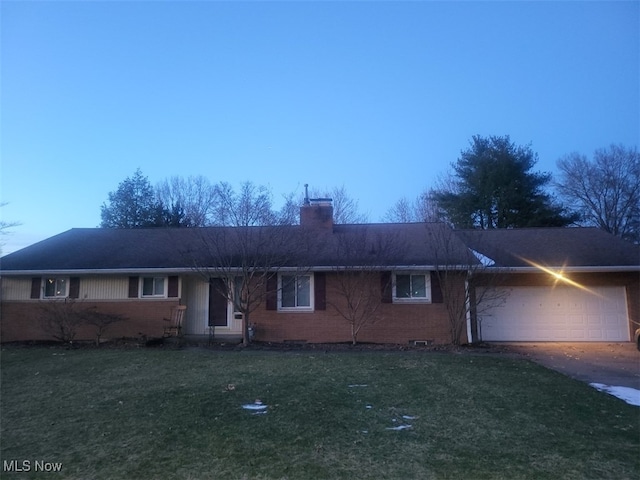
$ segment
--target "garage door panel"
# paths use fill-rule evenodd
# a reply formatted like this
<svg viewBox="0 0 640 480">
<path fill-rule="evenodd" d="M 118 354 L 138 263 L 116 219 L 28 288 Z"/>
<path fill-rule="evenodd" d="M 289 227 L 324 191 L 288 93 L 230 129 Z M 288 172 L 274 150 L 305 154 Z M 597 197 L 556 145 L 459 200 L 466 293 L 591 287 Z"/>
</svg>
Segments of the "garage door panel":
<svg viewBox="0 0 640 480">
<path fill-rule="evenodd" d="M 628 319 L 624 287 L 600 287 L 589 291 L 567 286 L 557 286 L 553 288 L 543 287 L 513 287 L 507 289 L 510 293 L 503 306 L 493 308 L 479 316 L 479 326 L 481 338 L 487 341 L 629 341 Z"/>
</svg>

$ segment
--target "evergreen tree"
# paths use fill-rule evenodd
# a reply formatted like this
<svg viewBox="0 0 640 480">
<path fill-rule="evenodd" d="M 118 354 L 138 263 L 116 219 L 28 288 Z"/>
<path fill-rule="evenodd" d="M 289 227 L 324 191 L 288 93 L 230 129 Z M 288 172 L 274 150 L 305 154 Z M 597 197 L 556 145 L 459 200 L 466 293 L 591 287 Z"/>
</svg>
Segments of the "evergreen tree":
<svg viewBox="0 0 640 480">
<path fill-rule="evenodd" d="M 153 188 L 149 182 L 148 178 L 142 174 L 141 170 L 138 168 L 132 177 L 128 177 L 120 183 L 117 190 L 109 193 L 109 201 L 101 206 L 101 228 L 135 228 L 159 226 L 164 225 L 165 209 L 156 199 Z"/>
<path fill-rule="evenodd" d="M 518 146 L 511 142 L 509 136 L 492 136 L 488 138 L 474 135 L 470 148 L 462 152 L 456 163 L 452 165 L 453 171 L 453 181 L 447 189 L 431 190 L 430 197 L 436 202 L 441 213 L 457 228 L 480 228 L 484 229 L 501 228 L 566 226 L 576 219 L 575 215 L 567 214 L 544 189 L 551 180 L 551 174 L 531 171 L 537 162 L 537 156 L 529 146 Z"/>
</svg>

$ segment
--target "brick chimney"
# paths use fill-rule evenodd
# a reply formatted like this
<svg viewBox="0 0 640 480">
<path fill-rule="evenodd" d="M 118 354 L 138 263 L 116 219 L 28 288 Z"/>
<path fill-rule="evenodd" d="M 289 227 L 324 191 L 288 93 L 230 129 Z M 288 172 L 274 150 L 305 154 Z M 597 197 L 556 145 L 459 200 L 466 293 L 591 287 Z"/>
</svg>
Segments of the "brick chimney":
<svg viewBox="0 0 640 480">
<path fill-rule="evenodd" d="M 325 229 L 333 229 L 333 207 L 331 198 L 320 198 L 310 199 L 308 196 L 307 186 L 305 183 L 305 196 L 304 203 L 300 208 L 300 225 L 306 227 L 311 227 Z"/>
</svg>

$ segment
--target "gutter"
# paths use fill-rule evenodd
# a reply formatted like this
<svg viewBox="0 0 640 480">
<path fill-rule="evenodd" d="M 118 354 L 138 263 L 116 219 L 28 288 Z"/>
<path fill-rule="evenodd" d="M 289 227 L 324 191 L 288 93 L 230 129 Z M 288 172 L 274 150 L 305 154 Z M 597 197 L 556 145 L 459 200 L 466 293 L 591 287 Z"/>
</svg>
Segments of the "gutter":
<svg viewBox="0 0 640 480">
<path fill-rule="evenodd" d="M 564 273 L 600 273 L 623 272 L 640 272 L 640 265 L 607 266 L 546 266 L 545 264 L 544 268 Z M 490 272 L 495 268 L 496 271 L 500 271 L 508 273 L 542 273 L 540 267 L 526 266 L 524 267 L 490 267 L 478 273 L 483 273 Z"/>
<path fill-rule="evenodd" d="M 213 273 L 221 270 L 214 267 L 203 267 L 199 269 L 187 267 L 180 267 L 176 268 L 133 268 L 111 269 L 63 269 L 41 270 L 0 270 L 0 276 L 21 276 L 54 275 L 126 275 L 184 273 L 196 273 L 203 271 L 209 271 Z M 284 272 L 306 271 L 329 272 L 352 270 L 374 270 L 421 271 L 427 270 L 436 271 L 443 267 L 436 265 L 377 265 L 375 266 L 322 266 L 300 267 L 283 267 L 272 270 Z M 556 270 L 563 273 L 601 273 L 624 272 L 640 272 L 640 265 L 624 265 L 622 266 L 544 266 L 550 270 Z M 479 274 L 499 272 L 516 274 L 521 273 L 543 273 L 539 268 L 530 266 L 522 267 L 486 267 L 472 273 Z M 469 265 L 447 265 L 445 270 L 469 270 Z M 239 266 L 236 271 L 240 273 L 244 270 Z M 230 271 L 232 269 L 222 269 Z"/>
<path fill-rule="evenodd" d="M 225 272 L 229 273 L 234 271 L 240 273 L 243 271 L 243 267 L 230 268 L 226 268 L 210 267 L 193 268 L 189 267 L 147 268 L 98 269 L 62 269 L 40 270 L 0 270 L 0 276 L 27 276 L 50 275 L 123 275 L 186 273 L 196 273 L 208 271 L 212 273 L 220 273 Z M 321 266 L 299 267 L 286 267 L 272 268 L 271 270 L 281 272 L 312 271 L 321 272 L 330 272 L 350 270 L 392 270 L 415 271 L 436 270 L 439 268 L 434 265 L 376 265 L 372 266 Z M 448 269 L 463 270 L 467 270 L 468 266 L 461 265 L 457 266 L 449 266 Z M 259 266 L 254 268 L 260 270 Z"/>
</svg>

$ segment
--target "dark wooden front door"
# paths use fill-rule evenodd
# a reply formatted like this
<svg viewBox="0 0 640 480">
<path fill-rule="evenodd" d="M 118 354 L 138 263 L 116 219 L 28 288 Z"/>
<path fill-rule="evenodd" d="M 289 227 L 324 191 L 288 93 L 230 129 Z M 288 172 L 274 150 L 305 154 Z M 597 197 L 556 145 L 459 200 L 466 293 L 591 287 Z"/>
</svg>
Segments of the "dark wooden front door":
<svg viewBox="0 0 640 480">
<path fill-rule="evenodd" d="M 217 278 L 211 278 L 209 284 L 209 326 L 220 327 L 228 327 L 228 299 L 226 293 L 226 286 L 223 279 Z"/>
</svg>

